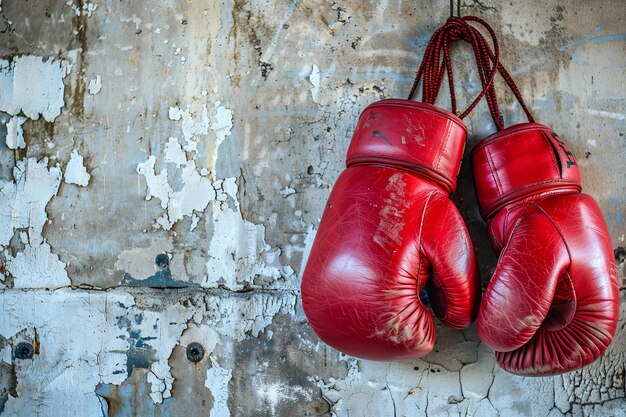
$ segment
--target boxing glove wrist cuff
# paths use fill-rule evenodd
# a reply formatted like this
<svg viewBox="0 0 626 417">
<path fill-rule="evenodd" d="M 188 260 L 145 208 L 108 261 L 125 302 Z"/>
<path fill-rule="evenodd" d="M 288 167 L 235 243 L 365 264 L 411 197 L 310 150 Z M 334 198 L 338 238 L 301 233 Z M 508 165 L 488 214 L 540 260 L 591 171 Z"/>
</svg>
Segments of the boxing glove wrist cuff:
<svg viewBox="0 0 626 417">
<path fill-rule="evenodd" d="M 346 163 L 348 167 L 359 164 L 378 164 L 392 166 L 411 171 L 435 181 L 448 192 L 454 192 L 465 145 L 466 129 L 461 119 L 451 113 L 428 104 L 407 100 L 387 99 L 373 103 L 362 112 L 358 122 L 347 153 Z"/>
<path fill-rule="evenodd" d="M 581 188 L 580 173 L 574 157 L 565 143 L 547 126 L 534 123 L 525 123 L 516 125 L 501 131 L 479 142 L 472 151 L 472 161 L 477 195 L 482 217 L 486 219 L 490 217 L 504 205 L 548 194 L 572 192 L 580 192 Z"/>
</svg>

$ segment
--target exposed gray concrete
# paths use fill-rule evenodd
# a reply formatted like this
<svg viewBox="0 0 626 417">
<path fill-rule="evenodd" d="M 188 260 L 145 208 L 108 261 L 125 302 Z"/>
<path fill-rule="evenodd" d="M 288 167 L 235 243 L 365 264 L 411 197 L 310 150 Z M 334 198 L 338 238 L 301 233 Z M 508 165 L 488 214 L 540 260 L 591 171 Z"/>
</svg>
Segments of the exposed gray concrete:
<svg viewBox="0 0 626 417">
<path fill-rule="evenodd" d="M 585 191 L 598 200 L 607 221 L 619 262 L 622 303 L 620 327 L 613 343 L 601 360 L 578 372 L 552 378 L 520 378 L 498 370 L 493 353 L 480 342 L 473 327 L 461 333 L 439 326 L 436 349 L 424 359 L 403 363 L 378 363 L 348 358 L 321 343 L 307 324 L 299 300 L 299 275 L 332 185 L 343 168 L 346 149 L 359 112 L 373 100 L 406 96 L 430 34 L 449 16 L 448 2 L 400 1 L 171 1 L 165 2 L 3 1 L 0 8 L 0 166 L 0 416 L 179 416 L 406 416 L 626 416 L 626 264 L 619 248 L 626 247 L 626 138 L 626 5 L 621 1 L 588 2 L 568 0 L 513 3 L 465 1 L 461 12 L 481 16 L 494 27 L 502 44 L 503 57 L 538 121 L 552 126 L 569 145 L 579 162 Z M 477 210 L 469 162 L 465 159 L 454 199 L 463 214 L 475 244 L 485 286 L 496 262 Z M 483 104 L 466 120 L 470 135 L 467 150 L 495 129 Z M 460 101 L 468 103 L 479 90 L 477 74 L 466 65 L 455 72 Z M 502 95 L 508 124 L 523 120 L 508 93 Z M 206 351 L 198 363 L 187 360 L 186 348 L 199 341 Z M 13 349 L 22 341 L 34 347 L 33 359 L 16 359 Z M 456 48 L 453 60 L 472 62 L 468 49 Z M 448 106 L 443 90 L 438 105 Z"/>
</svg>

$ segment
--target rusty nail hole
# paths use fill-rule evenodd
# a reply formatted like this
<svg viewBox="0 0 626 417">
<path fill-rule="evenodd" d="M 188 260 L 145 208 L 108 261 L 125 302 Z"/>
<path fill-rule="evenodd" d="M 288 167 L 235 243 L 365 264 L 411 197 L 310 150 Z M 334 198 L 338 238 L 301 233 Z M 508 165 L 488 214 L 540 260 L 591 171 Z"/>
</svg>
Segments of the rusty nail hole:
<svg viewBox="0 0 626 417">
<path fill-rule="evenodd" d="M 199 343 L 195 343 L 195 342 L 188 345 L 186 351 L 186 355 L 188 360 L 195 363 L 201 361 L 204 356 L 204 349 Z"/>
<path fill-rule="evenodd" d="M 24 342 L 20 342 L 16 347 L 14 353 L 16 358 L 21 359 L 32 359 L 34 354 L 34 349 L 32 344 Z"/>
<path fill-rule="evenodd" d="M 626 258 L 626 250 L 622 247 L 617 247 L 614 251 L 614 253 L 615 259 L 618 264 L 621 264 L 625 262 Z"/>
<path fill-rule="evenodd" d="M 160 268 L 167 268 L 169 265 L 169 258 L 167 254 L 165 253 L 161 253 L 156 256 L 155 261 L 156 265 Z"/>
</svg>

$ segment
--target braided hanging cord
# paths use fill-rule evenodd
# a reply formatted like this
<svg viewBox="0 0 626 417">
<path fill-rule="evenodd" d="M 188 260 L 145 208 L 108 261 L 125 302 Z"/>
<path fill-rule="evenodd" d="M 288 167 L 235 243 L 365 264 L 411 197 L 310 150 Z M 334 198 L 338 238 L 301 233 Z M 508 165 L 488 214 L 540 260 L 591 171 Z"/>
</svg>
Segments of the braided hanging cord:
<svg viewBox="0 0 626 417">
<path fill-rule="evenodd" d="M 472 47 L 478 73 L 483 89 L 466 110 L 458 115 L 462 120 L 472 111 L 481 99 L 485 97 L 491 114 L 497 129 L 501 131 L 504 127 L 503 119 L 497 101 L 495 87 L 493 82 L 495 75 L 499 72 L 519 102 L 529 121 L 534 122 L 533 118 L 526 106 L 518 88 L 510 75 L 499 61 L 499 47 L 495 33 L 491 27 L 480 18 L 474 16 L 450 17 L 445 25 L 438 29 L 433 35 L 427 46 L 422 62 L 417 72 L 416 77 L 408 98 L 412 99 L 422 78 L 422 102 L 434 104 L 446 73 L 450 91 L 452 112 L 457 114 L 457 106 L 450 52 L 452 43 L 459 41 L 468 42 Z M 474 22 L 484 27 L 488 32 L 492 40 L 493 50 L 482 34 L 468 22 Z"/>
</svg>

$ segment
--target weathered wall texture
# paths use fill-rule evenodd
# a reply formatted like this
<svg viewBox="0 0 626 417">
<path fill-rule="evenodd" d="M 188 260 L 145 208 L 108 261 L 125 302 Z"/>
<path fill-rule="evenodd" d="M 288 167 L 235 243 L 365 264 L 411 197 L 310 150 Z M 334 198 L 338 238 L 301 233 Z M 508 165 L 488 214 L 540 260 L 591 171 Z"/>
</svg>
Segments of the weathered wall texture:
<svg viewBox="0 0 626 417">
<path fill-rule="evenodd" d="M 438 328 L 438 344 L 431 355 L 411 363 L 376 363 L 348 358 L 320 343 L 307 325 L 299 301 L 299 275 L 331 187 L 343 166 L 346 148 L 361 108 L 383 97 L 405 97 L 428 38 L 448 16 L 448 1 L 283 0 L 279 1 L 26 1 L 3 1 L 0 16 L 0 415 L 5 416 L 421 416 L 464 415 L 487 416 L 626 416 L 626 318 L 625 264 L 626 164 L 626 7 L 624 1 L 535 0 L 531 2 L 465 1 L 461 12 L 481 15 L 495 27 L 503 45 L 503 56 L 539 121 L 554 127 L 569 143 L 580 163 L 586 191 L 598 200 L 608 223 L 619 264 L 623 304 L 618 335 L 605 356 L 580 372 L 552 378 L 521 378 L 502 372 L 494 364 L 493 353 L 481 345 L 473 328 L 462 332 Z M 496 264 L 476 208 L 470 168 L 466 158 L 455 199 L 468 224 L 477 249 L 485 284 Z M 470 135 L 468 149 L 494 129 L 483 104 L 467 119 Z M 459 70 L 458 87 L 466 103 L 479 89 L 475 71 Z M 508 123 L 522 119 L 508 93 L 504 98 Z M 468 51 L 460 47 L 453 59 L 470 58 Z M 199 341 L 205 354 L 187 347 Z"/>
</svg>

